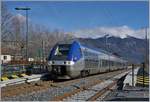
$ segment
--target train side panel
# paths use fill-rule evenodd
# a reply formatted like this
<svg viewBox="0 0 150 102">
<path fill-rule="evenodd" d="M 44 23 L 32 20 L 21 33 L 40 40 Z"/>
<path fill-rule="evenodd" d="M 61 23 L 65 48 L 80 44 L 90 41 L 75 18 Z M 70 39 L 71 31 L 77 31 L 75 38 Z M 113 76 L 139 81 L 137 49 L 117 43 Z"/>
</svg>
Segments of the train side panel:
<svg viewBox="0 0 150 102">
<path fill-rule="evenodd" d="M 53 72 L 51 72 L 57 76 L 57 77 L 61 78 L 65 78 L 67 77 L 63 77 L 66 76 L 71 79 L 71 78 L 75 78 L 81 76 L 85 76 L 93 74 L 97 74 L 98 73 L 111 71 L 120 69 L 124 68 L 123 64 L 125 63 L 124 61 L 108 53 L 103 52 L 105 51 L 99 52 L 94 50 L 83 46 L 78 42 L 76 41 L 74 41 L 70 43 L 69 47 L 65 45 L 65 43 L 61 44 L 59 45 L 60 44 L 55 45 L 51 51 L 49 59 L 50 64 Z M 65 57 L 60 54 L 55 52 L 61 52 L 65 54 Z M 55 56 L 58 54 L 60 56 Z M 60 46 L 60 49 L 57 48 Z M 63 48 L 63 44 L 64 44 L 64 46 Z M 65 52 L 62 51 L 65 50 Z"/>
</svg>

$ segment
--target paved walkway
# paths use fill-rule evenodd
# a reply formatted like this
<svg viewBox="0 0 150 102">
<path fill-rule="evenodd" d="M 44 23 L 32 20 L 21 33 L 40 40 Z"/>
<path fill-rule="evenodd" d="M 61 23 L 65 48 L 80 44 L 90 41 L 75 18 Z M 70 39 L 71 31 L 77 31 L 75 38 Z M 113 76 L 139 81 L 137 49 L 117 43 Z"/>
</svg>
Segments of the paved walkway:
<svg viewBox="0 0 150 102">
<path fill-rule="evenodd" d="M 127 85 L 132 86 L 132 71 L 130 71 L 130 72 L 126 77 L 124 81 L 124 87 Z M 134 82 L 134 86 L 135 86 L 137 82 L 136 78 L 137 79 L 138 70 L 141 69 L 139 67 L 135 69 L 134 70 L 134 80 L 133 78 Z"/>
<path fill-rule="evenodd" d="M 137 86 L 141 87 L 139 86 L 144 87 L 142 86 L 147 87 L 149 86 L 149 73 L 147 71 L 143 70 L 144 69 L 140 67 L 135 69 L 134 70 L 134 75 L 133 80 L 132 77 L 132 72 L 129 73 L 126 77 L 124 81 L 124 88 L 126 85 L 131 86 L 132 86 L 132 80 L 134 81 L 134 85 L 133 86 Z"/>
<path fill-rule="evenodd" d="M 118 90 L 116 89 L 109 93 L 104 99 L 104 101 L 149 101 L 149 86 L 148 88 L 149 84 L 149 74 L 148 72 L 144 70 L 144 71 L 143 73 L 143 68 L 139 68 L 141 67 L 134 69 L 134 84 L 132 87 L 132 69 L 126 77 L 124 81 L 124 85 L 123 90 Z M 143 83 L 143 78 L 144 80 L 144 84 Z M 144 86 L 143 88 L 143 84 Z"/>
</svg>

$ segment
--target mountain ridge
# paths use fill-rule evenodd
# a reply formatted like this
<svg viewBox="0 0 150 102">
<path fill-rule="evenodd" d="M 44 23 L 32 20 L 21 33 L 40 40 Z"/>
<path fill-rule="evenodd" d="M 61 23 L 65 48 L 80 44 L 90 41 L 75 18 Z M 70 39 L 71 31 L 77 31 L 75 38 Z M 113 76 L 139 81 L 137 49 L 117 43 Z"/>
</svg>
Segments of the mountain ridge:
<svg viewBox="0 0 150 102">
<path fill-rule="evenodd" d="M 143 62 L 145 58 L 146 46 L 146 41 L 147 40 L 143 39 L 132 37 L 131 36 L 126 38 L 114 37 L 115 36 L 107 37 L 107 41 L 106 40 L 106 36 L 102 36 L 104 37 L 95 38 L 97 39 L 89 38 L 77 38 L 85 44 L 89 46 L 87 47 L 95 47 L 100 49 L 105 50 L 111 53 L 115 53 L 122 57 L 123 58 L 129 61 L 129 62 L 136 63 L 141 63 Z M 105 43 L 107 42 L 107 44 Z"/>
</svg>

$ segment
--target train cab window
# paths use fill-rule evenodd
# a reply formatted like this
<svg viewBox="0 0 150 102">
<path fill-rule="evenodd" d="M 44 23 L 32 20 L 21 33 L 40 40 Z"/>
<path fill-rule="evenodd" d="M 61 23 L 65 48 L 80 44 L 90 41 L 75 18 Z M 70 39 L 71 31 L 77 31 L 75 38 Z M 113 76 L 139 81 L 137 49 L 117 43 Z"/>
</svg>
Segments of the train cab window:
<svg viewBox="0 0 150 102">
<path fill-rule="evenodd" d="M 62 45 L 58 45 L 56 49 L 55 54 L 57 56 L 67 56 L 68 52 L 69 54 L 70 44 L 60 44 Z"/>
<path fill-rule="evenodd" d="M 7 58 L 7 56 L 4 56 L 3 59 L 6 60 Z"/>
</svg>

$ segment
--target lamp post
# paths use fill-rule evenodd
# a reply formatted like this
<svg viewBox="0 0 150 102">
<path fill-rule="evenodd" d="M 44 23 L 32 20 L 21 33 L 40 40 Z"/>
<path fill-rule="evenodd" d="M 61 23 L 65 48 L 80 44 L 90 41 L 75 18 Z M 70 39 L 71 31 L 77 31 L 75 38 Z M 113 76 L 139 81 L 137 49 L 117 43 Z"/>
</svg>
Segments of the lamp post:
<svg viewBox="0 0 150 102">
<path fill-rule="evenodd" d="M 145 66 L 147 70 L 148 68 L 149 63 L 148 58 L 149 58 L 148 55 L 149 57 L 149 52 L 147 51 L 149 51 L 148 47 L 149 49 L 148 42 L 149 44 L 149 40 L 148 37 L 149 39 L 148 32 L 148 28 L 146 26 L 145 31 L 145 43 L 146 41 L 145 48 L 146 52 L 145 53 Z"/>
<path fill-rule="evenodd" d="M 25 10 L 26 12 L 26 61 L 28 61 L 28 10 L 31 10 L 31 8 L 27 7 L 18 7 L 14 9 L 17 10 Z"/>
</svg>

